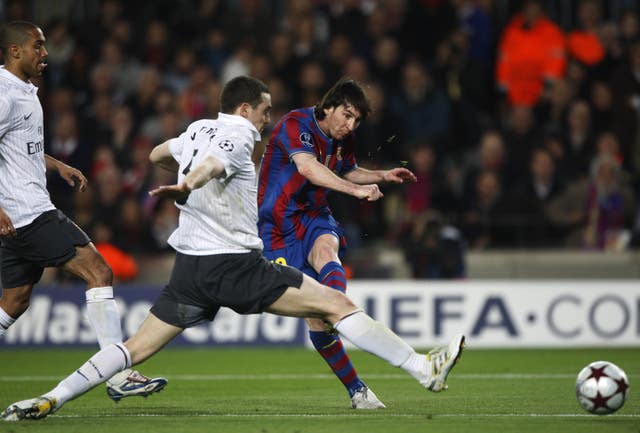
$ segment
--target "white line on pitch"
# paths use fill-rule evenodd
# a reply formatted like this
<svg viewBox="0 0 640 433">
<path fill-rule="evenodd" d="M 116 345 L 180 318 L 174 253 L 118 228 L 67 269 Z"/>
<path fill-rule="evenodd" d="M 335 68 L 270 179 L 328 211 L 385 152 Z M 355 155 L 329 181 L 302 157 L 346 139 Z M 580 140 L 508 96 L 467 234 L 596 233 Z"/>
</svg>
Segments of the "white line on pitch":
<svg viewBox="0 0 640 433">
<path fill-rule="evenodd" d="M 216 381 L 239 380 L 322 380 L 335 377 L 330 374 L 177 374 L 175 375 L 167 375 L 168 379 L 187 381 Z M 454 379 L 477 380 L 525 380 L 548 379 L 566 379 L 575 378 L 577 374 L 569 374 L 559 373 L 555 374 L 539 373 L 524 373 L 520 374 L 516 373 L 494 374 L 455 374 Z M 22 375 L 18 376 L 0 376 L 0 382 L 41 381 L 50 381 L 61 380 L 64 376 L 46 375 Z M 411 379 L 411 377 L 405 374 L 366 374 L 362 376 L 368 379 L 386 380 Z M 636 377 L 634 373 L 628 377 Z"/>
<path fill-rule="evenodd" d="M 334 413 L 328 414 L 279 413 L 247 414 L 225 413 L 226 414 L 206 413 L 197 413 L 189 414 L 188 417 L 213 418 L 297 418 L 301 417 L 316 418 L 359 417 L 368 416 L 390 418 L 424 418 L 429 417 L 434 418 L 443 417 L 452 418 L 465 417 L 488 418 L 507 418 L 511 417 L 522 418 L 593 418 L 596 416 L 589 414 L 578 414 L 572 413 L 552 414 L 530 413 L 511 413 L 489 414 L 461 413 L 427 414 L 391 414 L 387 412 L 378 414 L 357 412 L 357 414 Z M 113 413 L 111 414 L 81 415 L 66 414 L 58 414 L 50 416 L 49 418 L 101 418 L 116 417 L 120 418 L 135 417 L 147 417 L 152 418 L 156 417 L 160 418 L 165 417 L 179 417 L 184 415 L 142 413 L 132 414 Z M 607 419 L 616 418 L 640 418 L 640 414 L 613 414 L 606 417 Z"/>
</svg>

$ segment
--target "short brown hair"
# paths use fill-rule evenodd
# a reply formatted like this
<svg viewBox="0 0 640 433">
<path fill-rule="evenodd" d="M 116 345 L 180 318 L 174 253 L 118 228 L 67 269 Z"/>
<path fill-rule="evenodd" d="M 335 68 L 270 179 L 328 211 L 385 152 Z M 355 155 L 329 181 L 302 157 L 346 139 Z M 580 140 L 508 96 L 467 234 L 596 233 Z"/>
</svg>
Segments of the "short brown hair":
<svg viewBox="0 0 640 433">
<path fill-rule="evenodd" d="M 333 85 L 324 95 L 319 105 L 316 106 L 314 110 L 315 117 L 319 120 L 323 120 L 325 116 L 324 109 L 328 109 L 349 104 L 356 108 L 361 114 L 361 120 L 366 119 L 371 112 L 370 102 L 362 86 L 355 80 L 348 78 L 343 78 Z"/>
</svg>

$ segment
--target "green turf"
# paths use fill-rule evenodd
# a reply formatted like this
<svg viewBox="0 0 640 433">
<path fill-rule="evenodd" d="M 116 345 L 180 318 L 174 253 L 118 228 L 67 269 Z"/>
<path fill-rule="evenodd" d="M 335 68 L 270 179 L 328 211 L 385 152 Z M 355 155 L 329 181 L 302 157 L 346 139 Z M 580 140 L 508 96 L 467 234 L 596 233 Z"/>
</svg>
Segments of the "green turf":
<svg viewBox="0 0 640 433">
<path fill-rule="evenodd" d="M 640 401 L 635 397 L 636 383 L 640 383 L 640 349 L 520 350 L 467 350 L 449 379 L 450 390 L 439 394 L 429 393 L 402 372 L 365 353 L 352 350 L 352 357 L 362 376 L 388 406 L 385 411 L 351 411 L 345 391 L 314 352 L 302 349 L 180 349 L 168 348 L 139 368 L 147 375 L 164 375 L 171 380 L 166 390 L 147 399 L 126 399 L 117 405 L 108 400 L 103 385 L 68 404 L 56 414 L 43 420 L 14 423 L 0 423 L 0 432 L 61 432 L 122 433 L 126 432 L 325 433 L 485 432 L 640 433 Z M 4 407 L 14 401 L 35 396 L 52 388 L 58 380 L 81 364 L 92 352 L 76 350 L 0 350 L 0 406 Z M 610 416 L 587 415 L 578 405 L 574 393 L 575 374 L 585 365 L 597 359 L 606 359 L 616 363 L 626 370 L 631 383 L 630 398 L 617 414 Z"/>
</svg>

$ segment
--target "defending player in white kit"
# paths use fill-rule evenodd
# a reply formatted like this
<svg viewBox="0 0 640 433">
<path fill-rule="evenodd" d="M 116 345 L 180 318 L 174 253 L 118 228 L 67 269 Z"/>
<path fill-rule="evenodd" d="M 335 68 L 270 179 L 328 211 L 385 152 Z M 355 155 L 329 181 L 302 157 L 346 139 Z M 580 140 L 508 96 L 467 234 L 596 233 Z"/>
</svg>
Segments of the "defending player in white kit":
<svg viewBox="0 0 640 433">
<path fill-rule="evenodd" d="M 76 186 L 82 191 L 86 188 L 87 180 L 81 172 L 45 154 L 44 149 L 43 113 L 37 94 L 37 88 L 29 79 L 41 76 L 46 66 L 45 38 L 40 28 L 29 22 L 16 21 L 4 25 L 0 33 L 0 48 L 4 54 L 5 64 L 0 69 L 0 227 L 1 258 L 0 267 L 3 290 L 0 299 L 0 338 L 28 307 L 33 287 L 40 279 L 45 267 L 58 267 L 86 281 L 87 316 L 97 336 L 100 348 L 122 341 L 120 317 L 113 295 L 113 276 L 110 268 L 86 234 L 75 224 L 53 205 L 46 187 L 46 171 L 56 171 L 72 186 Z M 107 394 L 116 402 L 128 396 L 147 396 L 162 389 L 168 382 L 165 378 L 148 378 L 136 371 L 127 369 L 108 379 Z"/>
</svg>

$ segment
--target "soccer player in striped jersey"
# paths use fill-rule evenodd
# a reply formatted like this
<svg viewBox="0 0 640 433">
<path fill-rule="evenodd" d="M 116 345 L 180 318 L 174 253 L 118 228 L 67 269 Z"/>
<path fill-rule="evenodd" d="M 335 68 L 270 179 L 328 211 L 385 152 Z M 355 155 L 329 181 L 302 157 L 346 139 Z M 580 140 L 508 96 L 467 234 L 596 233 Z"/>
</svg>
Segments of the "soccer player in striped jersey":
<svg viewBox="0 0 640 433">
<path fill-rule="evenodd" d="M 260 171 L 258 195 L 259 213 L 259 233 L 265 245 L 263 253 L 268 259 L 295 267 L 323 284 L 344 293 L 346 289 L 346 274 L 340 260 L 346 243 L 343 232 L 329 209 L 327 198 L 330 191 L 336 191 L 371 201 L 377 200 L 383 196 L 377 184 L 381 182 L 399 183 L 416 181 L 415 175 L 407 168 L 395 168 L 388 170 L 369 170 L 358 166 L 355 157 L 353 132 L 370 112 L 370 104 L 362 87 L 354 80 L 344 79 L 337 82 L 323 97 L 318 106 L 296 109 L 286 114 L 276 125 L 264 153 Z M 358 376 L 338 336 L 326 329 L 322 320 L 307 319 L 311 342 L 346 388 L 351 398 L 352 407 L 356 409 L 376 409 L 386 407 Z"/>
<path fill-rule="evenodd" d="M 418 353 L 383 324 L 374 320 L 351 302 L 344 294 L 320 283 L 292 267 L 270 262 L 261 254 L 263 243 L 258 235 L 255 166 L 251 158 L 256 141 L 261 139 L 260 132 L 270 118 L 271 98 L 267 86 L 252 77 L 240 76 L 229 81 L 222 90 L 220 98 L 221 111 L 216 119 L 202 119 L 191 124 L 183 134 L 155 147 L 149 158 L 157 165 L 178 173 L 178 183 L 159 187 L 150 194 L 174 198 L 180 210 L 180 224 L 168 241 L 177 251 L 171 278 L 137 332 L 123 344 L 117 343 L 102 349 L 50 391 L 41 396 L 11 404 L 0 415 L 6 421 L 43 418 L 59 409 L 67 402 L 86 392 L 120 370 L 145 361 L 187 328 L 213 320 L 222 305 L 244 315 L 264 311 L 285 316 L 312 317 L 327 323 L 358 347 L 371 353 L 406 371 L 424 387 L 434 392 L 445 390 L 447 377 L 461 355 L 465 337 L 460 333 L 448 345 L 434 349 L 425 355 Z"/>
<path fill-rule="evenodd" d="M 87 235 L 52 203 L 46 187 L 46 171 L 55 171 L 72 186 L 76 186 L 83 192 L 88 181 L 80 171 L 44 154 L 43 112 L 37 94 L 37 88 L 30 80 L 41 76 L 46 67 L 47 50 L 42 30 L 31 22 L 15 21 L 4 25 L 0 33 L 0 46 L 6 63 L 0 69 L 0 225 L 2 295 L 0 299 L 0 338 L 28 307 L 33 287 L 40 279 L 45 267 L 58 267 L 86 281 L 87 316 L 96 334 L 101 348 L 122 341 L 120 317 L 113 294 L 111 270 Z M 146 396 L 163 388 L 168 381 L 163 378 L 149 379 L 136 371 L 128 369 L 110 378 L 107 384 L 107 394 L 116 402 L 127 396 Z"/>
</svg>

